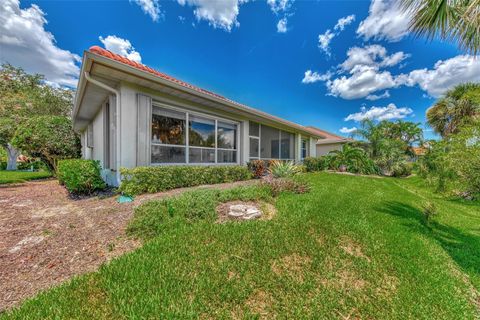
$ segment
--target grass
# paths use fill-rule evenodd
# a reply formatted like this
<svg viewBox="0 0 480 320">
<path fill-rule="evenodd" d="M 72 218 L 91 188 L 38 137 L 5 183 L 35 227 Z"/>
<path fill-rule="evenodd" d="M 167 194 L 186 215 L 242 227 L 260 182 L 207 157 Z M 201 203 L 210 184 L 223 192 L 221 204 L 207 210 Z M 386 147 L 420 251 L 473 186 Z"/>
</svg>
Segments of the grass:
<svg viewBox="0 0 480 320">
<path fill-rule="evenodd" d="M 3 319 L 83 319 L 87 318 L 122 319 L 160 318 L 164 319 L 239 318 L 418 319 L 472 319 L 479 317 L 478 294 L 480 287 L 480 204 L 443 199 L 430 192 L 417 178 L 403 179 L 375 178 L 319 173 L 300 176 L 312 185 L 311 192 L 306 194 L 282 194 L 274 200 L 278 215 L 272 220 L 221 224 L 214 223 L 213 209 L 219 201 L 228 201 L 234 198 L 272 200 L 265 190 L 252 187 L 223 191 L 212 190 L 196 192 L 165 201 L 147 203 L 139 209 L 129 229 L 131 233 L 147 239 L 143 247 L 102 266 L 99 271 L 79 277 L 61 286 L 45 292 L 26 302 L 18 309 L 3 315 Z M 421 207 L 425 199 L 435 202 L 440 214 L 427 224 L 422 217 Z"/>
<path fill-rule="evenodd" d="M 50 172 L 44 171 L 31 172 L 25 171 L 8 171 L 2 170 L 4 171 L 0 171 L 0 185 L 3 184 L 20 183 L 32 180 L 48 178 L 52 176 Z"/>
</svg>

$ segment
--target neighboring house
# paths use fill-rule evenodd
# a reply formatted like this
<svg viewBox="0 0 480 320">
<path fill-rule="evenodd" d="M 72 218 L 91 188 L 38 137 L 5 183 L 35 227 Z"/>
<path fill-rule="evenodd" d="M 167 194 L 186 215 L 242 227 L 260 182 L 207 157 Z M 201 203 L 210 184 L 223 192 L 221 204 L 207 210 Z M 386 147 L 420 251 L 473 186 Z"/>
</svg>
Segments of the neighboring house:
<svg viewBox="0 0 480 320">
<path fill-rule="evenodd" d="M 310 131 L 320 137 L 316 143 L 316 156 L 320 156 L 325 155 L 334 150 L 341 150 L 344 144 L 353 140 L 351 139 L 339 136 L 321 129 L 311 126 L 306 126 Z"/>
<path fill-rule="evenodd" d="M 252 159 L 281 159 L 301 161 L 308 156 L 316 156 L 316 142 L 324 136 L 305 127 L 238 103 L 219 95 L 184 82 L 104 49 L 94 46 L 84 53 L 73 113 L 74 130 L 81 133 L 83 158 L 100 160 L 103 176 L 109 184 L 118 185 L 120 181 L 119 169 L 153 165 L 212 165 L 245 164 Z"/>
</svg>

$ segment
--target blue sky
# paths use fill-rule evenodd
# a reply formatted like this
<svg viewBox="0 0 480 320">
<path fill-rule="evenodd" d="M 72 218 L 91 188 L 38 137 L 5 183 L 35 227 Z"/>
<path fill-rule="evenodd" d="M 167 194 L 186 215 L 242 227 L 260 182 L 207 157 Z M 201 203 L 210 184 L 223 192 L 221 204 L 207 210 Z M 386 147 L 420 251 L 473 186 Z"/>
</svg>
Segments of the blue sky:
<svg viewBox="0 0 480 320">
<path fill-rule="evenodd" d="M 407 32 L 408 16 L 400 11 L 394 0 L 350 1 L 304 1 L 282 0 L 257 1 L 227 0 L 222 1 L 196 0 L 162 1 L 150 0 L 126 1 L 28 1 L 4 0 L 1 16 L 0 61 L 24 67 L 27 71 L 44 73 L 53 84 L 75 86 L 81 57 L 84 51 L 93 45 L 103 46 L 178 78 L 267 112 L 304 125 L 312 125 L 337 133 L 349 134 L 347 130 L 359 125 L 358 121 L 366 117 L 377 119 L 402 119 L 424 123 L 425 111 L 445 90 L 458 83 L 468 81 L 480 81 L 480 62 L 460 51 L 454 45 L 438 41 L 428 42 L 424 39 L 416 39 Z M 426 137 L 432 137 L 432 132 L 426 131 Z"/>
</svg>

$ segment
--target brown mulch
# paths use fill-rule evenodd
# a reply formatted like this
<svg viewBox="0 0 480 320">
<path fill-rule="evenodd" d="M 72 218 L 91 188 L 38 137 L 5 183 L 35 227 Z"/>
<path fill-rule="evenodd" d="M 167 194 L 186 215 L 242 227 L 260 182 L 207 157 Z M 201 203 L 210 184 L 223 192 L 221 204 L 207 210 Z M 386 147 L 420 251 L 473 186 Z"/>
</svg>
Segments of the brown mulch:
<svg viewBox="0 0 480 320">
<path fill-rule="evenodd" d="M 141 243 L 125 235 L 126 227 L 133 214 L 133 208 L 146 200 L 179 194 L 192 188 L 177 189 L 161 193 L 138 196 L 133 203 L 118 204 L 115 197 L 103 198 L 95 197 L 76 200 L 71 199 L 65 189 L 55 180 L 47 180 L 13 185 L 0 186 L 0 311 L 17 305 L 25 299 L 31 297 L 40 291 L 58 284 L 76 275 L 96 270 L 100 265 L 120 255 L 137 248 Z M 197 188 L 215 188 L 224 189 L 240 185 L 255 183 L 254 180 L 216 185 L 196 187 Z"/>
</svg>

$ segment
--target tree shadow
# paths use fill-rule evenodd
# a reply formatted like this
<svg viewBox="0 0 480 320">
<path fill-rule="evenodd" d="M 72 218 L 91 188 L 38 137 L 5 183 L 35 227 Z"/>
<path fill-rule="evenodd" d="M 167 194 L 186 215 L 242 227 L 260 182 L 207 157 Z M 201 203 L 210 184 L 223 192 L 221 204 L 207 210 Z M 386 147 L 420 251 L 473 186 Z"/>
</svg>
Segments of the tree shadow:
<svg viewBox="0 0 480 320">
<path fill-rule="evenodd" d="M 385 202 L 379 211 L 404 219 L 404 225 L 413 231 L 436 240 L 464 272 L 475 277 L 480 278 L 480 237 L 467 233 L 459 229 L 434 221 L 426 221 L 420 209 L 404 203 L 396 201 Z M 479 284 L 477 282 L 477 290 Z"/>
</svg>

